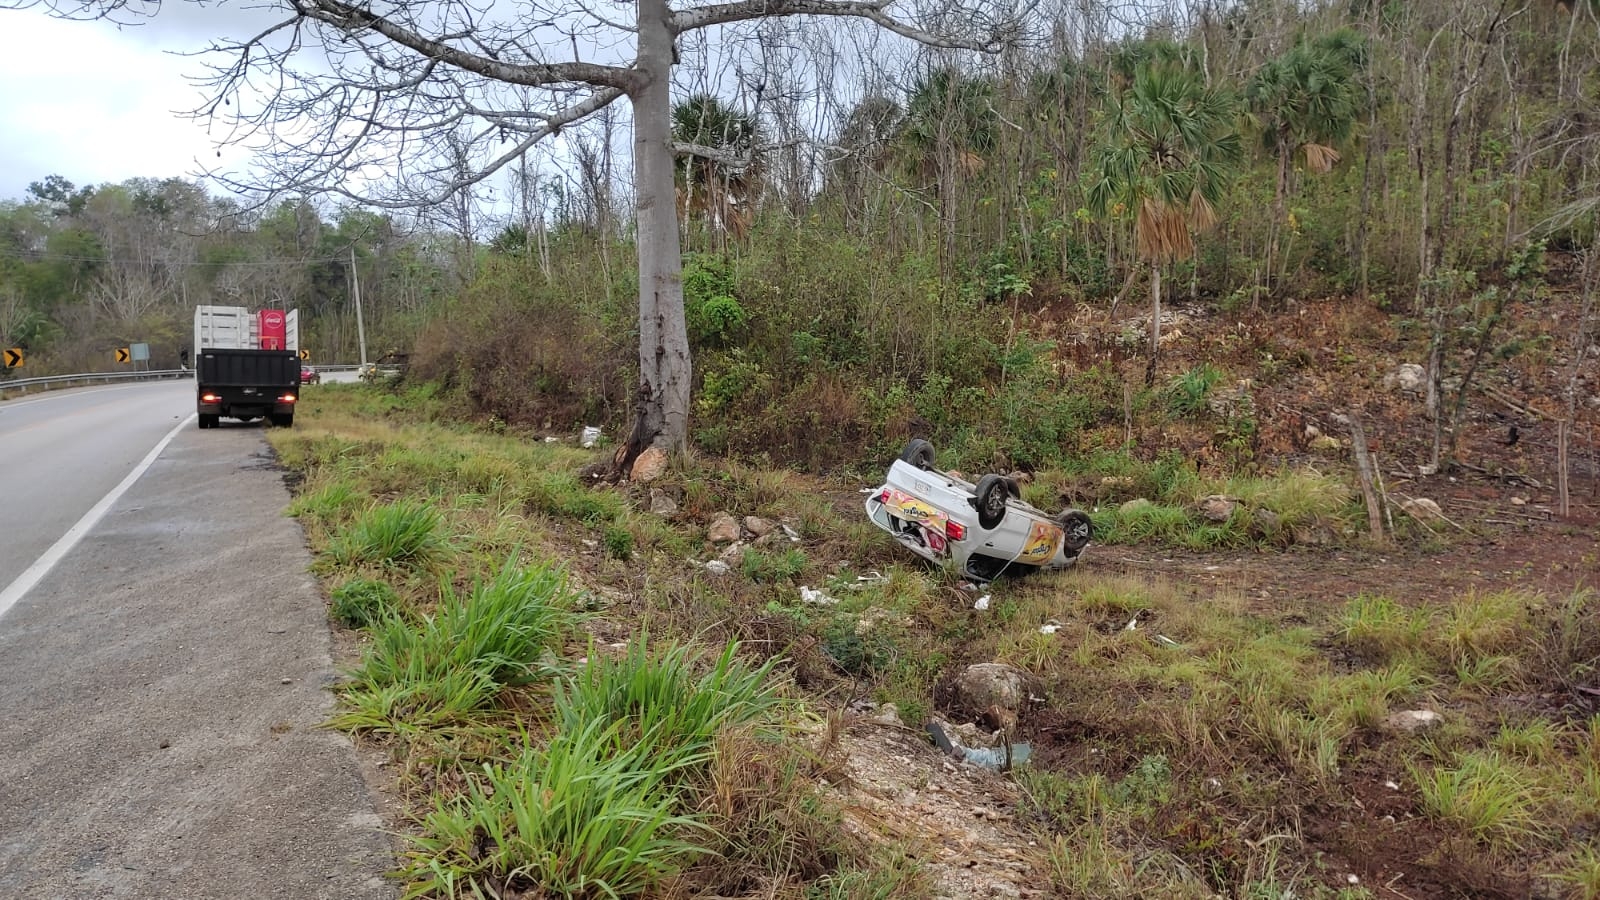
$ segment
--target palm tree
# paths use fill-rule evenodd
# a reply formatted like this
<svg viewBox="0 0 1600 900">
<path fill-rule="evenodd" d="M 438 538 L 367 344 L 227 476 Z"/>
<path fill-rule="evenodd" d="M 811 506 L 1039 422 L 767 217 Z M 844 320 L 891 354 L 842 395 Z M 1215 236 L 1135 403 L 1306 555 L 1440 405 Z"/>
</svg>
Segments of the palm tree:
<svg viewBox="0 0 1600 900">
<path fill-rule="evenodd" d="M 890 164 L 895 141 L 904 112 L 894 99 L 878 94 L 869 94 L 857 103 L 844 118 L 835 141 L 838 155 L 827 168 L 825 190 L 841 199 L 847 216 L 854 218 L 864 207 L 868 184 L 875 178 L 881 177 Z"/>
<path fill-rule="evenodd" d="M 1130 87 L 1112 100 L 1106 112 L 1102 140 L 1095 150 L 1087 193 L 1089 208 L 1098 215 L 1133 216 L 1138 257 L 1151 263 L 1152 331 L 1147 383 L 1153 381 L 1159 348 L 1161 303 L 1161 265 L 1194 256 L 1193 234 L 1209 230 L 1217 221 L 1215 210 L 1229 183 L 1233 164 L 1240 154 L 1240 137 L 1234 125 L 1235 105 L 1230 97 L 1203 84 L 1198 75 L 1180 66 L 1140 65 Z"/>
<path fill-rule="evenodd" d="M 750 206 L 759 182 L 759 163 L 756 153 L 760 139 L 758 124 L 753 117 L 737 112 L 714 96 L 699 94 L 675 105 L 672 111 L 672 137 L 679 147 L 678 190 L 680 218 L 700 217 L 713 229 L 741 237 L 749 223 Z"/>
<path fill-rule="evenodd" d="M 966 75 L 952 66 L 933 70 L 912 85 L 896 141 L 913 178 L 933 182 L 937 191 L 940 226 L 940 270 L 943 275 L 955 248 L 957 191 L 962 179 L 974 177 L 985 168 L 985 157 L 996 145 L 998 117 L 994 107 L 995 85 L 990 79 Z"/>
<path fill-rule="evenodd" d="M 1263 147 L 1277 157 L 1278 167 L 1267 269 L 1270 274 L 1278 251 L 1278 230 L 1284 223 L 1291 159 L 1303 154 L 1306 170 L 1325 175 L 1342 158 L 1335 145 L 1351 137 L 1364 96 L 1355 77 L 1365 62 L 1365 45 L 1361 37 L 1348 29 L 1341 29 L 1310 43 L 1301 42 L 1278 58 L 1265 63 L 1248 84 L 1244 97 L 1260 124 Z"/>
</svg>

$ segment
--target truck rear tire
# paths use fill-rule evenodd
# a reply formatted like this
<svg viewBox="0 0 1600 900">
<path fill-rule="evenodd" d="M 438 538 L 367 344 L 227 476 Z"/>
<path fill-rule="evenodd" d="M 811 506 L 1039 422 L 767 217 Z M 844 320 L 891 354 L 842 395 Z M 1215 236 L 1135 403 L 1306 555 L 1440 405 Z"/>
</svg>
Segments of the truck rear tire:
<svg viewBox="0 0 1600 900">
<path fill-rule="evenodd" d="M 292 427 L 294 417 L 292 412 L 285 414 L 274 414 L 270 416 L 270 421 L 272 425 L 279 427 Z"/>
<path fill-rule="evenodd" d="M 198 414 L 198 426 L 202 429 L 218 428 L 219 419 L 219 415 L 213 414 Z"/>
</svg>

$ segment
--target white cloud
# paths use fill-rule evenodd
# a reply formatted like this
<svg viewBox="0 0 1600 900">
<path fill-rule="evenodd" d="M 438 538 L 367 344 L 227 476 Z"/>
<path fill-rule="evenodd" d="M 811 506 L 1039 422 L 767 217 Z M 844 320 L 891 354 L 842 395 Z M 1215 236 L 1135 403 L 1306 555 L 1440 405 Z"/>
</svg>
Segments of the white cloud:
<svg viewBox="0 0 1600 900">
<path fill-rule="evenodd" d="M 79 185 L 117 183 L 132 177 L 182 177 L 198 170 L 197 159 L 212 165 L 240 152 L 223 148 L 223 159 L 218 161 L 216 143 L 207 136 L 205 122 L 187 119 L 182 114 L 204 101 L 200 89 L 184 78 L 205 73 L 202 61 L 163 53 L 161 34 L 151 26 L 119 29 L 108 22 L 58 21 L 35 11 L 0 11 L 6 37 L 6 52 L 0 54 L 0 200 L 21 200 L 28 183 L 57 173 Z"/>
</svg>

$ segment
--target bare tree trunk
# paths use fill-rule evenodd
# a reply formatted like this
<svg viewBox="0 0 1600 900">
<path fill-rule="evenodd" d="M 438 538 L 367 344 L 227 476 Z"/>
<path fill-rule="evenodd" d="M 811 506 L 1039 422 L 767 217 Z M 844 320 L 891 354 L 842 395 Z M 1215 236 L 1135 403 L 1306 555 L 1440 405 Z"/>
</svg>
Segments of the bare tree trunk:
<svg viewBox="0 0 1600 900">
<path fill-rule="evenodd" d="M 1280 251 L 1280 236 L 1286 220 L 1285 212 L 1289 165 L 1289 152 L 1281 142 L 1287 138 L 1280 134 L 1278 150 L 1278 166 L 1272 216 L 1270 225 L 1266 264 L 1264 268 L 1265 276 L 1265 293 L 1270 296 L 1275 286 L 1273 280 Z"/>
<path fill-rule="evenodd" d="M 1154 384 L 1160 344 L 1161 300 L 1161 263 L 1155 260 L 1152 264 L 1152 314 L 1150 355 L 1145 380 L 1147 386 Z"/>
<path fill-rule="evenodd" d="M 638 0 L 638 70 L 643 80 L 629 92 L 634 110 L 637 242 L 640 271 L 639 295 L 640 363 L 637 415 L 634 430 L 617 462 L 626 467 L 644 449 L 652 446 L 679 451 L 686 449 L 691 378 L 691 364 L 684 316 L 679 235 L 672 167 L 669 76 L 674 52 L 667 0 Z"/>
<path fill-rule="evenodd" d="M 1362 425 L 1357 415 L 1353 413 L 1348 415 L 1337 415 L 1333 418 L 1350 429 L 1353 455 L 1357 466 L 1359 481 L 1368 514 L 1369 535 L 1375 543 L 1382 543 L 1385 537 L 1381 504 L 1376 482 L 1376 469 L 1371 456 Z"/>
</svg>

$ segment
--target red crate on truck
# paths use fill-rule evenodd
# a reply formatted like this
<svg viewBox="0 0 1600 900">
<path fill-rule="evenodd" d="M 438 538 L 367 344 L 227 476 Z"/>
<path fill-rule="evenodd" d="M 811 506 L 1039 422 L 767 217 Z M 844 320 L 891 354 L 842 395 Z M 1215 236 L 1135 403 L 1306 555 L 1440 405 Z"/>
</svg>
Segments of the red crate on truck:
<svg viewBox="0 0 1600 900">
<path fill-rule="evenodd" d="M 259 348 L 265 350 L 286 350 L 286 319 L 283 310 L 259 310 Z"/>
</svg>

